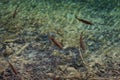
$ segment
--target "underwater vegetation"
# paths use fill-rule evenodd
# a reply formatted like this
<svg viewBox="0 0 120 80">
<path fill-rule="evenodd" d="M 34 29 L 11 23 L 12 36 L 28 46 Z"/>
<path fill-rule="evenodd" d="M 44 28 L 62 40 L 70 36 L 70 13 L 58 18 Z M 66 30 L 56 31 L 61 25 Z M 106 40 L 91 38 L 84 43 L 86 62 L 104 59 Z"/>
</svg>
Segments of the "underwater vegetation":
<svg viewBox="0 0 120 80">
<path fill-rule="evenodd" d="M 0 3 L 0 80 L 102 80 L 119 80 L 120 78 L 120 19 L 120 10 L 119 6 L 120 0 L 107 0 L 103 1 L 99 0 L 18 0 L 1 0 Z"/>
</svg>

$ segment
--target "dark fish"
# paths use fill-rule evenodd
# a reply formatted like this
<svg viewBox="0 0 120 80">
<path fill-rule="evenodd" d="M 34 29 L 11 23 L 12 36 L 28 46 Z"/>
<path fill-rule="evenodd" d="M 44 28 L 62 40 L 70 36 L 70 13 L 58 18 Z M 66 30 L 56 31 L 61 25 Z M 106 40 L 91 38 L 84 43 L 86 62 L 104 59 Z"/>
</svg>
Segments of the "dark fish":
<svg viewBox="0 0 120 80">
<path fill-rule="evenodd" d="M 82 34 L 80 36 L 80 48 L 83 50 L 85 50 L 85 42 L 84 42 Z"/>
<path fill-rule="evenodd" d="M 58 47 L 61 49 L 63 48 L 61 44 L 59 43 L 61 42 L 56 41 L 54 37 L 50 36 L 50 40 Z"/>
<path fill-rule="evenodd" d="M 15 18 L 18 11 L 17 12 L 19 5 L 17 5 L 13 13 L 12 17 Z"/>
<path fill-rule="evenodd" d="M 89 25 L 93 25 L 94 24 L 89 21 L 82 19 L 81 19 L 76 16 L 74 17 L 81 22 L 82 22 Z"/>
<path fill-rule="evenodd" d="M 14 73 L 17 75 L 17 71 L 14 67 L 9 61 L 7 58 L 7 63 L 8 61 L 9 65 Z"/>
</svg>

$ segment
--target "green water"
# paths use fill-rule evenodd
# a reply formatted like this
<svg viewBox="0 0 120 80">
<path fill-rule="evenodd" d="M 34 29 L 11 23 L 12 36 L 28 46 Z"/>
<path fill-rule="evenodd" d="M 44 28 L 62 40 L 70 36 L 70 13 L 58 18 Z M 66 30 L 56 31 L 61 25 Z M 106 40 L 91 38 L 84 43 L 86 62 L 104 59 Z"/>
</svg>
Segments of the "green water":
<svg viewBox="0 0 120 80">
<path fill-rule="evenodd" d="M 0 56 L 2 56 L 1 54 L 6 50 L 5 45 L 8 46 L 13 49 L 13 54 L 20 53 L 22 54 L 18 56 L 18 60 L 10 57 L 14 64 L 18 64 L 13 61 L 16 60 L 20 66 L 20 62 L 21 63 L 25 64 L 23 68 L 29 67 L 35 69 L 37 65 L 38 72 L 36 71 L 37 72 L 31 75 L 38 75 L 40 76 L 41 80 L 46 80 L 44 73 L 51 72 L 55 72 L 59 64 L 68 64 L 73 66 L 76 67 L 75 65 L 79 63 L 79 56 L 75 56 L 79 53 L 78 49 L 80 49 L 83 54 L 85 60 L 90 66 L 87 67 L 93 66 L 97 63 L 103 66 L 105 70 L 113 64 L 112 69 L 115 68 L 115 69 L 120 67 L 117 66 L 120 64 L 119 58 L 120 54 L 120 0 L 0 0 L 0 53 L 1 51 Z M 50 40 L 49 36 L 52 36 L 63 45 L 63 50 L 60 50 L 58 46 L 54 45 L 54 43 Z M 82 50 L 80 40 L 80 34 L 82 34 L 84 45 L 85 43 L 85 50 Z M 24 45 L 28 43 L 29 44 L 28 48 L 22 49 L 23 53 L 18 51 L 25 46 Z M 2 58 L 0 58 L 1 60 L 0 64 L 6 64 Z M 71 62 L 67 60 L 67 57 L 71 57 L 72 56 Z M 79 21 L 79 20 L 75 18 L 75 16 L 80 19 L 85 20 L 83 21 Z M 77 67 L 76 69 L 81 71 L 81 67 Z M 0 67 L 1 71 L 0 70 L 0 74 L 4 68 Z M 20 68 L 21 71 L 23 69 L 19 66 L 15 66 Z M 22 63 L 19 61 L 22 60 L 24 61 Z M 41 73 L 39 71 L 43 72 L 43 74 Z M 40 75 L 42 75 L 45 77 L 42 77 Z M 90 24 L 88 23 L 92 23 L 92 25 Z M 16 55 L 13 56 L 16 57 Z M 12 54 L 7 54 L 10 55 Z M 1 73 L 0 76 L 2 75 Z"/>
</svg>

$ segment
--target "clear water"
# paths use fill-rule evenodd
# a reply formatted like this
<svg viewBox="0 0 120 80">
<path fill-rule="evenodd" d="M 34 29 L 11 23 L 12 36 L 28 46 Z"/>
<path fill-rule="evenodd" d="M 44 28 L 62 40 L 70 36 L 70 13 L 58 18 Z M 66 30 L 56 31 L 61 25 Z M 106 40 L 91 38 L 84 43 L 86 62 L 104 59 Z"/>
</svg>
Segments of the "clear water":
<svg viewBox="0 0 120 80">
<path fill-rule="evenodd" d="M 27 80 L 50 80 L 51 78 L 45 76 L 48 72 L 52 72 L 56 74 L 57 74 L 56 70 L 58 69 L 59 65 L 69 65 L 76 68 L 76 70 L 81 71 L 86 71 L 82 68 L 77 65 L 81 64 L 79 55 L 79 49 L 80 49 L 83 55 L 85 61 L 90 65 L 95 66 L 96 63 L 101 64 L 103 64 L 104 68 L 105 72 L 106 71 L 105 76 L 101 75 L 102 77 L 109 77 L 112 75 L 106 74 L 110 72 L 109 68 L 107 71 L 105 70 L 110 67 L 113 63 L 111 71 L 113 69 L 120 69 L 119 63 L 120 64 L 119 58 L 120 54 L 120 0 L 10 0 L 0 0 L 0 54 L 1 58 L 0 67 L 0 79 L 3 79 L 3 71 L 9 70 L 8 64 L 4 59 L 4 54 L 8 56 L 7 57 L 18 69 L 19 67 L 18 71 L 22 74 L 23 73 L 27 76 Z M 50 39 L 50 36 L 54 37 L 54 39 L 62 44 L 63 50 L 59 49 L 59 46 L 54 43 L 55 42 Z M 81 47 L 80 36 L 82 32 L 83 42 L 86 45 Z M 35 73 L 31 73 L 31 74 L 23 70 L 27 70 L 27 67 L 33 69 L 30 71 Z M 29 75 L 33 75 L 36 77 L 28 77 L 28 73 Z M 82 47 L 85 47 L 85 50 L 82 50 Z M 118 78 L 117 73 L 116 75 L 115 75 L 111 77 L 117 76 Z M 77 20 L 81 19 L 85 21 L 83 21 Z M 70 61 L 66 58 L 69 57 Z M 22 67 L 17 65 L 23 65 Z M 10 52 L 11 48 L 13 51 Z M 74 17 L 76 16 L 78 19 Z M 92 25 L 89 24 L 92 23 Z M 84 76 L 83 79 L 85 79 Z M 93 73 L 94 75 L 94 70 Z M 9 76 L 12 77 L 14 76 Z M 24 78 L 25 80 L 25 75 Z M 40 78 L 37 77 L 39 76 Z"/>
</svg>

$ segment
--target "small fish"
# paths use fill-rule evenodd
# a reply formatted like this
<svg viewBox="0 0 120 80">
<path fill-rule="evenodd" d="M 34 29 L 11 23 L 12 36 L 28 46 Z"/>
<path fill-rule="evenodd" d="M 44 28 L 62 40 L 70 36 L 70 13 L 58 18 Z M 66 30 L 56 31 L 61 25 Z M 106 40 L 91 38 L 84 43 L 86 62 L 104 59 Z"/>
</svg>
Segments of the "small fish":
<svg viewBox="0 0 120 80">
<path fill-rule="evenodd" d="M 89 25 L 93 25 L 94 24 L 89 21 L 82 19 L 81 19 L 76 16 L 74 17 L 81 22 L 82 22 Z"/>
<path fill-rule="evenodd" d="M 85 42 L 84 42 L 82 34 L 80 36 L 80 48 L 83 50 L 85 50 Z"/>
<path fill-rule="evenodd" d="M 56 41 L 54 37 L 50 36 L 50 40 L 58 47 L 61 49 L 63 49 L 63 46 L 59 43 L 61 42 Z"/>
<path fill-rule="evenodd" d="M 19 5 L 17 5 L 13 13 L 12 17 L 15 18 L 18 11 L 17 12 Z"/>
<path fill-rule="evenodd" d="M 17 75 L 17 71 L 14 67 L 9 61 L 9 60 L 6 61 L 10 64 L 9 65 L 15 74 Z"/>
</svg>

